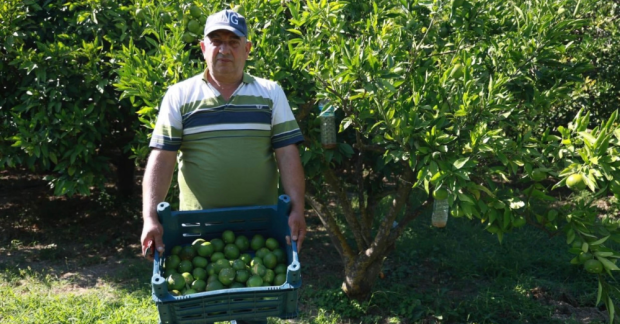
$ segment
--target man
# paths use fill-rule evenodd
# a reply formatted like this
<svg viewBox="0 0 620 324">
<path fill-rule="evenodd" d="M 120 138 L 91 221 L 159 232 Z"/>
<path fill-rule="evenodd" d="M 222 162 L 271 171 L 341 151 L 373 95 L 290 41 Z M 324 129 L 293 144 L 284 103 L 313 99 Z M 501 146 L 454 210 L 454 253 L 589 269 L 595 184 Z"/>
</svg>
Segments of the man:
<svg viewBox="0 0 620 324">
<path fill-rule="evenodd" d="M 205 38 L 200 44 L 207 67 L 205 72 L 170 87 L 162 101 L 157 121 L 150 144 L 152 151 L 149 157 L 143 180 L 143 212 L 144 224 L 141 239 L 143 253 L 151 243 L 161 254 L 165 250 L 162 241 L 163 228 L 157 218 L 156 205 L 165 199 L 171 182 L 174 169 L 178 159 L 178 180 L 180 191 L 180 210 L 189 210 L 256 205 L 273 205 L 277 203 L 278 169 L 284 191 L 291 199 L 292 208 L 289 218 L 292 238 L 300 250 L 306 233 L 306 226 L 304 216 L 304 175 L 297 146 L 303 139 L 282 88 L 274 82 L 248 75 L 243 70 L 252 45 L 247 39 L 247 29 L 245 18 L 234 11 L 223 10 L 208 17 L 205 27 Z"/>
</svg>

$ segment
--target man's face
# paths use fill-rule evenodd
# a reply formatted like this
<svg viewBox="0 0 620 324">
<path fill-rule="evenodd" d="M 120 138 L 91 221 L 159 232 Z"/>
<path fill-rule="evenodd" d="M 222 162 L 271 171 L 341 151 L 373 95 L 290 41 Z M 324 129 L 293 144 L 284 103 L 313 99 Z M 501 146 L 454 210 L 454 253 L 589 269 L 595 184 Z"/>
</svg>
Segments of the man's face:
<svg viewBox="0 0 620 324">
<path fill-rule="evenodd" d="M 201 41 L 201 48 L 209 70 L 213 77 L 234 78 L 241 76 L 251 48 L 251 43 L 244 37 L 240 37 L 229 31 L 225 30 L 216 30 L 207 36 L 205 40 Z"/>
</svg>

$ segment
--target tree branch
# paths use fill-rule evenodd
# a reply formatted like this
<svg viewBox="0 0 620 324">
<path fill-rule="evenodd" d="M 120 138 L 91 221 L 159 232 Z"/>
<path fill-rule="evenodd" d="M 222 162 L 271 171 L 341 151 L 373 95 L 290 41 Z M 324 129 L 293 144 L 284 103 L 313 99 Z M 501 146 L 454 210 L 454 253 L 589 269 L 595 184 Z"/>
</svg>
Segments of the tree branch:
<svg viewBox="0 0 620 324">
<path fill-rule="evenodd" d="M 343 259 L 350 260 L 355 256 L 345 237 L 330 211 L 320 203 L 317 200 L 313 195 L 306 193 L 305 198 L 306 202 L 314 209 L 326 229 L 335 248 Z"/>
<path fill-rule="evenodd" d="M 376 192 L 369 190 L 368 194 L 367 217 L 369 217 L 365 220 L 370 228 L 372 225 L 372 221 L 374 218 L 377 207 L 382 199 L 388 196 L 390 196 L 396 193 L 396 189 L 383 189 Z M 378 176 L 379 181 L 382 181 L 383 176 Z M 374 188 L 371 184 L 370 189 Z"/>
<path fill-rule="evenodd" d="M 367 151 L 380 153 L 384 154 L 386 150 L 383 146 L 379 145 L 361 145 L 363 146 L 359 147 L 360 151 Z"/>
<path fill-rule="evenodd" d="M 356 218 L 346 191 L 341 185 L 340 181 L 335 175 L 332 169 L 328 168 L 323 171 L 325 180 L 335 192 L 338 200 L 343 211 L 344 216 L 348 223 L 354 236 L 357 246 L 360 251 L 365 249 L 369 246 L 369 242 L 364 241 L 360 224 L 357 218 Z"/>
<path fill-rule="evenodd" d="M 359 203 L 359 208 L 361 215 L 361 222 L 362 234 L 366 243 L 371 240 L 371 228 L 372 224 L 369 221 L 369 212 L 366 208 L 365 185 L 365 181 L 363 163 L 364 153 L 360 150 L 357 161 L 355 166 L 356 170 L 356 181 L 358 185 L 358 189 L 357 191 Z M 356 141 L 359 147 L 363 146 L 362 138 L 359 132 L 356 132 Z"/>
<path fill-rule="evenodd" d="M 403 175 L 399 180 L 394 201 L 387 214 L 382 221 L 378 232 L 369 248 L 363 253 L 371 259 L 371 261 L 382 255 L 385 250 L 390 247 L 390 234 L 393 228 L 394 221 L 401 210 L 408 203 L 410 194 L 412 190 L 412 185 L 415 175 L 412 169 L 406 166 L 403 170 Z"/>
<path fill-rule="evenodd" d="M 432 209 L 432 203 L 431 205 L 427 199 L 420 207 L 415 210 L 413 209 L 413 205 L 409 202 L 407 203 L 407 207 L 405 215 L 398 224 L 392 231 L 388 239 L 388 246 L 395 243 L 402 233 L 408 224 L 415 219 L 425 211 Z"/>
</svg>

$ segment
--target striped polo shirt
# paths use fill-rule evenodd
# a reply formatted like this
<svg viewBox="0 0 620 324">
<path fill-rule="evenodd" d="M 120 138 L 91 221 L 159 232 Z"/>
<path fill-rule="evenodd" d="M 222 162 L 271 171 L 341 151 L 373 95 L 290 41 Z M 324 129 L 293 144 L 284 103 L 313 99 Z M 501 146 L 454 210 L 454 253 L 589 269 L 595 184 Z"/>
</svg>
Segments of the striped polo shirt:
<svg viewBox="0 0 620 324">
<path fill-rule="evenodd" d="M 178 179 L 180 191 L 180 210 L 191 210 L 226 207 L 276 204 L 278 176 L 274 153 L 275 149 L 302 142 L 303 137 L 294 117 L 282 88 L 275 82 L 245 74 L 242 82 L 229 101 L 225 101 L 218 91 L 204 79 L 204 74 L 200 74 L 169 87 L 163 99 L 149 147 L 178 152 Z"/>
</svg>

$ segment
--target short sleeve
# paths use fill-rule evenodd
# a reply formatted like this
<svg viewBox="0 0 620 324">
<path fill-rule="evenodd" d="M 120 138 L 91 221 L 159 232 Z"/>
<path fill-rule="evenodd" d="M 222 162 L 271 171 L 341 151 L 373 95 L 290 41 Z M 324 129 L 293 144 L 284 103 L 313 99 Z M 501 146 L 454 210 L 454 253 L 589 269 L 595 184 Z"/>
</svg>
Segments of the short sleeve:
<svg viewBox="0 0 620 324">
<path fill-rule="evenodd" d="M 283 90 L 279 85 L 275 84 L 275 86 L 272 90 L 273 107 L 272 110 L 272 147 L 275 149 L 287 146 L 293 144 L 298 144 L 304 141 L 304 138 L 292 112 L 285 94 Z"/>
<path fill-rule="evenodd" d="M 156 123 L 149 146 L 152 148 L 156 148 L 169 151 L 177 151 L 180 149 L 183 135 L 183 130 L 182 119 L 180 111 L 181 102 L 180 97 L 179 88 L 173 85 L 166 93 L 161 103 L 159 112 Z"/>
</svg>

